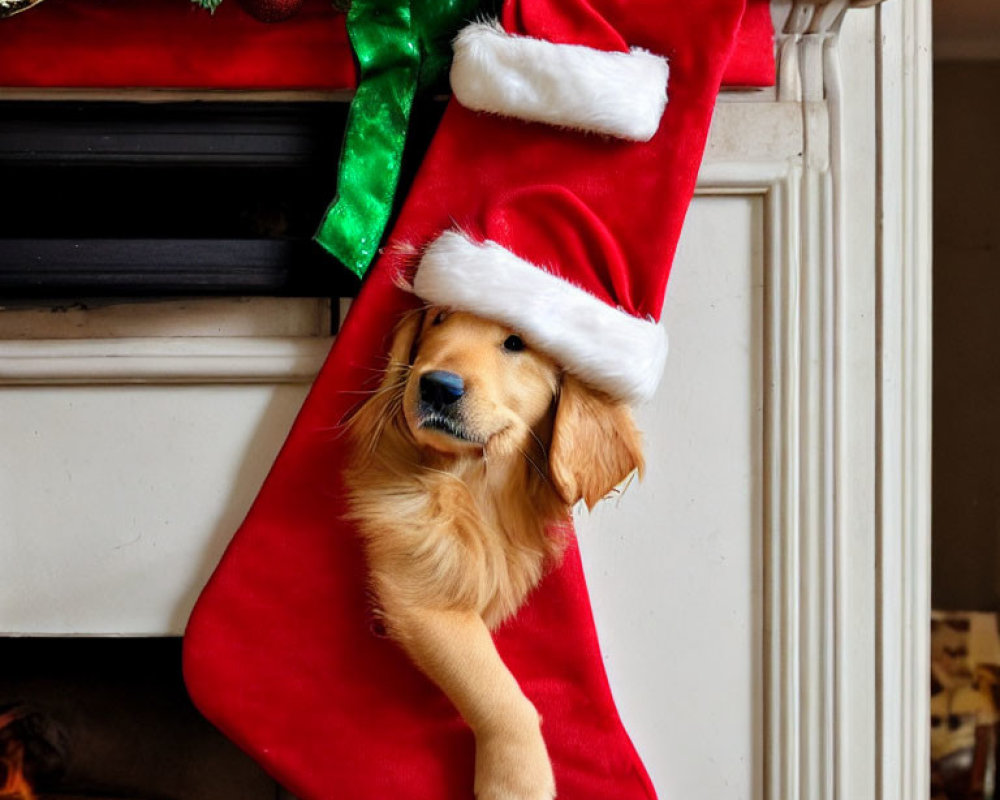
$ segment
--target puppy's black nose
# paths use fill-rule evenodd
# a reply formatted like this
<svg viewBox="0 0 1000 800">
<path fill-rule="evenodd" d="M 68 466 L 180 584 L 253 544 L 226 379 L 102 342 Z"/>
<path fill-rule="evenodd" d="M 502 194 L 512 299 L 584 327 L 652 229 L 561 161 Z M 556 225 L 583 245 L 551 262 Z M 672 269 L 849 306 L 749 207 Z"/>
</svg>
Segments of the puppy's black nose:
<svg viewBox="0 0 1000 800">
<path fill-rule="evenodd" d="M 420 395 L 422 400 L 427 403 L 435 410 L 440 411 L 453 404 L 464 395 L 464 383 L 462 377 L 451 372 L 436 370 L 425 373 L 420 379 Z"/>
</svg>

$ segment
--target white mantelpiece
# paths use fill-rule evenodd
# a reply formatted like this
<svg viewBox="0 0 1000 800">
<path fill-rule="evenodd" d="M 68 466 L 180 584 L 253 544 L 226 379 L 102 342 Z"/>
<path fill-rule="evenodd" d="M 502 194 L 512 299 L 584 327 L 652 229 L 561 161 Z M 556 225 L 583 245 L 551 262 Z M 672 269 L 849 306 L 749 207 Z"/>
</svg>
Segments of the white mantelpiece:
<svg viewBox="0 0 1000 800">
<path fill-rule="evenodd" d="M 184 301 L 0 312 L 0 537 L 0 633 L 22 635 L 162 635 L 181 633 L 194 598 L 245 512 L 331 343 L 329 302 L 262 298 Z"/>
<path fill-rule="evenodd" d="M 650 458 L 648 479 L 580 524 L 582 547 L 608 669 L 623 717 L 663 797 L 729 797 L 762 800 L 923 800 L 926 795 L 930 341 L 929 4 L 890 0 L 880 5 L 834 0 L 774 3 L 780 70 L 776 89 L 726 93 L 719 100 L 695 200 L 680 244 L 664 314 L 672 349 L 661 393 L 642 413 Z M 251 501 L 329 344 L 327 319 L 314 302 L 260 301 L 63 312 L 0 312 L 0 631 L 11 634 L 179 634 L 198 589 Z M 282 303 L 262 315 L 253 303 Z"/>
</svg>

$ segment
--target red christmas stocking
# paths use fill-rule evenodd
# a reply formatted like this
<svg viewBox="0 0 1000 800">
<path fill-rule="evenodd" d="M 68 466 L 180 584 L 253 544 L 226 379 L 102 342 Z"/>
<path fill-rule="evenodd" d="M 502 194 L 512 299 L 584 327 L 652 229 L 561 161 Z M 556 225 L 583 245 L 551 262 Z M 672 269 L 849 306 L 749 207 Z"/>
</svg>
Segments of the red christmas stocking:
<svg viewBox="0 0 1000 800">
<path fill-rule="evenodd" d="M 423 301 L 470 310 L 505 322 L 584 381 L 622 399 L 641 401 L 653 393 L 666 351 L 658 324 L 670 263 L 695 181 L 719 83 L 743 10 L 744 0 L 510 0 L 499 26 L 472 25 L 457 39 L 452 81 L 455 93 L 384 255 L 373 268 L 261 492 L 192 613 L 185 642 L 185 670 L 191 696 L 204 714 L 294 793 L 306 800 L 464 800 L 472 796 L 474 737 L 445 697 L 372 622 L 361 543 L 345 514 L 342 478 L 348 449 L 340 425 L 365 391 L 377 385 L 392 327 L 403 312 Z M 649 800 L 655 793 L 619 719 L 605 677 L 578 555 L 572 543 L 561 566 L 547 575 L 517 616 L 494 636 L 500 654 L 541 716 L 560 798 L 567 800 Z M 399 288 L 399 278 L 412 282 L 416 296 Z"/>
</svg>

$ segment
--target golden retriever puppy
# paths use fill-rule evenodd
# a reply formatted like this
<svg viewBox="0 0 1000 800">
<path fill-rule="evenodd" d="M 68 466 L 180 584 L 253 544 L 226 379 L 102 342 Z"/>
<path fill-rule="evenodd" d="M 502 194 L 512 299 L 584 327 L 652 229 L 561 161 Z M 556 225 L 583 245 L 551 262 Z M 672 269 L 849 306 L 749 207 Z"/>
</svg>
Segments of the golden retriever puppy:
<svg viewBox="0 0 1000 800">
<path fill-rule="evenodd" d="M 364 536 L 373 589 L 388 632 L 425 674 L 440 686 L 472 729 L 476 740 L 475 793 L 480 800 L 544 800 L 555 796 L 555 783 L 536 711 L 498 655 L 489 631 L 514 614 L 547 569 L 558 562 L 564 544 L 548 528 L 566 517 L 581 498 L 590 508 L 632 472 L 643 469 L 640 440 L 628 406 L 586 387 L 504 325 L 461 312 L 432 308 L 407 315 L 396 329 L 382 386 L 357 410 L 350 423 L 355 457 L 347 476 L 351 514 Z"/>
</svg>

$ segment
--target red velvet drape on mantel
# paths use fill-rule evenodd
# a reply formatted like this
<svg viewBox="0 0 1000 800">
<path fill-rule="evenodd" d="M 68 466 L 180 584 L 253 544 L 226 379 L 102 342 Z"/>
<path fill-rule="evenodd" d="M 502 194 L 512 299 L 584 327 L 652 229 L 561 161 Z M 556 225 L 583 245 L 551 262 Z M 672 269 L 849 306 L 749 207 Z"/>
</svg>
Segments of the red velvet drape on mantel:
<svg viewBox="0 0 1000 800">
<path fill-rule="evenodd" d="M 77 88 L 182 88 L 248 90 L 348 90 L 355 87 L 355 68 L 342 15 L 332 9 L 330 0 L 305 0 L 304 8 L 290 20 L 275 24 L 262 24 L 244 12 L 235 0 L 222 3 L 213 16 L 185 0 L 47 0 L 34 9 L 0 22 L 0 87 Z M 737 44 L 723 77 L 723 86 L 742 87 L 770 86 L 774 83 L 773 31 L 768 0 L 750 0 L 741 27 Z"/>
</svg>

